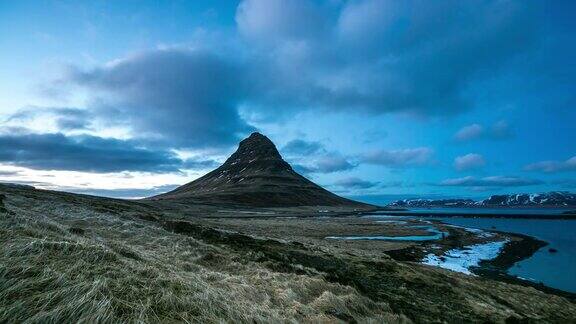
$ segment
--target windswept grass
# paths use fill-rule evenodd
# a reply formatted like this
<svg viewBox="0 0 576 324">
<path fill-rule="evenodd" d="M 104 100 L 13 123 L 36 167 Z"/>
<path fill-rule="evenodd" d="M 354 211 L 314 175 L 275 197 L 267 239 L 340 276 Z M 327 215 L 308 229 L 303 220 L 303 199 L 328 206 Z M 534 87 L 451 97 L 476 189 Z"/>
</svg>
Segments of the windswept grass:
<svg viewBox="0 0 576 324">
<path fill-rule="evenodd" d="M 27 189 L 4 189 L 0 185 L 0 195 L 5 194 L 0 211 L 0 323 L 156 323 L 163 322 L 206 323 L 237 322 L 241 323 L 350 322 L 386 323 L 431 322 L 477 323 L 536 322 L 567 323 L 576 318 L 576 305 L 565 298 L 546 294 L 531 288 L 462 275 L 419 265 L 397 262 L 385 257 L 357 255 L 297 241 L 269 240 L 261 233 L 257 237 L 231 231 L 216 230 L 208 221 L 190 217 L 176 206 L 169 213 L 160 211 L 157 205 Z"/>
<path fill-rule="evenodd" d="M 57 199 L 36 199 L 31 196 L 9 195 L 0 206 L 7 208 L 0 213 L 0 322 L 57 323 L 79 322 L 100 323 L 135 322 L 147 323 L 168 322 L 328 322 L 357 320 L 367 322 L 410 322 L 403 316 L 394 314 L 386 303 L 374 302 L 351 287 L 326 281 L 321 274 L 310 271 L 305 274 L 275 272 L 254 261 L 255 256 L 247 257 L 223 246 L 211 245 L 187 236 L 171 233 L 150 222 L 120 213 L 110 213 L 100 207 L 95 209 L 85 204 L 77 204 Z"/>
</svg>

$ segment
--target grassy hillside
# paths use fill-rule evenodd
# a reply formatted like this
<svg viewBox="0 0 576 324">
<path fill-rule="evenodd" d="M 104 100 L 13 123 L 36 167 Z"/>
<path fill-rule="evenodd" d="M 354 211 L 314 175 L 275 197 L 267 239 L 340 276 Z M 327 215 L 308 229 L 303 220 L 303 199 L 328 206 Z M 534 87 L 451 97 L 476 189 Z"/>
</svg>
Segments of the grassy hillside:
<svg viewBox="0 0 576 324">
<path fill-rule="evenodd" d="M 210 322 L 225 320 L 246 322 L 257 321 L 324 321 L 346 316 L 384 321 L 401 321 L 403 317 L 392 314 L 386 304 L 373 302 L 350 287 L 325 281 L 321 275 L 302 275 L 272 271 L 226 248 L 204 243 L 191 237 L 170 233 L 154 223 L 137 218 L 147 212 L 129 204 L 117 203 L 111 200 L 109 205 L 100 200 L 48 193 L 28 192 L 8 195 L 5 204 L 10 212 L 0 214 L 0 322 L 54 322 L 157 322 L 161 321 Z M 123 210 L 121 214 L 99 211 L 105 206 L 112 210 Z"/>
<path fill-rule="evenodd" d="M 35 322 L 50 323 L 73 322 L 253 322 L 421 322 L 425 321 L 472 322 L 498 322 L 526 318 L 555 322 L 576 318 L 576 307 L 570 301 L 529 288 L 452 274 L 441 270 L 387 260 L 370 260 L 326 254 L 299 243 L 283 243 L 210 228 L 204 225 L 169 220 L 156 207 L 140 203 L 18 188 L 0 187 L 0 193 L 5 195 L 0 210 L 0 322 Z"/>
</svg>

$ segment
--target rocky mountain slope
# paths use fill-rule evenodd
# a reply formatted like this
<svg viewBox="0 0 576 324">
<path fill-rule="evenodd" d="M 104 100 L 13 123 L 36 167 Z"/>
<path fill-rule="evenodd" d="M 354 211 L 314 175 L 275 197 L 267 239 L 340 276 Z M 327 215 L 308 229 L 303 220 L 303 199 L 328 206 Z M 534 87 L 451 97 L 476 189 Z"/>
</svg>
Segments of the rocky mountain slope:
<svg viewBox="0 0 576 324">
<path fill-rule="evenodd" d="M 149 198 L 151 200 L 191 200 L 206 203 L 229 204 L 263 207 L 323 206 L 349 206 L 368 207 L 368 205 L 338 196 L 324 189 L 297 173 L 292 168 L 281 156 L 272 141 L 260 133 L 253 133 L 247 138 L 241 141 L 237 150 L 227 159 L 223 165 L 200 178 L 167 193 Z"/>
<path fill-rule="evenodd" d="M 471 199 L 440 199 L 436 200 L 430 199 L 409 199 L 399 200 L 391 203 L 387 206 L 400 207 L 524 207 L 571 207 L 576 206 L 576 194 L 560 191 L 530 194 L 517 194 L 493 195 L 485 199 L 476 201 Z"/>
</svg>

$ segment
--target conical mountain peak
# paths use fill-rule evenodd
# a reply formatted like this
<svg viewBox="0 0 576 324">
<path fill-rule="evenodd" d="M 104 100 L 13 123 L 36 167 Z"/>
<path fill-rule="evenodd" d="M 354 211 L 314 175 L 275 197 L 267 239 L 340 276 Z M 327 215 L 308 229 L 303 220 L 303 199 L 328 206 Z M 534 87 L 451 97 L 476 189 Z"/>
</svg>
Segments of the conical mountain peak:
<svg viewBox="0 0 576 324">
<path fill-rule="evenodd" d="M 248 137 L 240 142 L 237 151 L 230 156 L 225 163 L 225 165 L 236 163 L 242 163 L 269 160 L 282 160 L 281 156 L 274 144 L 269 138 L 257 132 L 254 132 Z"/>
<path fill-rule="evenodd" d="M 287 162 L 283 160 L 274 143 L 268 137 L 256 132 L 240 142 L 238 148 L 226 161 L 223 165 L 200 178 L 167 193 L 150 198 L 153 199 L 175 199 L 189 201 L 196 203 L 229 204 L 259 207 L 303 206 L 351 206 L 366 207 L 367 205 L 340 197 L 326 190 L 295 172 Z"/>
</svg>

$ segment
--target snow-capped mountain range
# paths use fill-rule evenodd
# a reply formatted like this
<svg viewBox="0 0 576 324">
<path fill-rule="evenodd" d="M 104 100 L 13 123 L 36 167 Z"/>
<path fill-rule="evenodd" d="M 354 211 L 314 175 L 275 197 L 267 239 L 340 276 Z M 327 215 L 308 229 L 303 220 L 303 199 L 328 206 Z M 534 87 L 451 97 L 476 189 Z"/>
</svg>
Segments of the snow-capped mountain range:
<svg viewBox="0 0 576 324">
<path fill-rule="evenodd" d="M 391 207 L 520 207 L 524 206 L 531 207 L 572 207 L 576 206 L 576 194 L 562 191 L 555 191 L 554 192 L 527 194 L 516 194 L 494 195 L 482 200 L 462 199 L 410 199 L 398 200 L 387 205 Z"/>
</svg>

